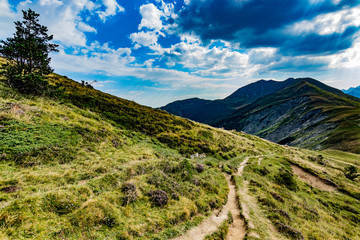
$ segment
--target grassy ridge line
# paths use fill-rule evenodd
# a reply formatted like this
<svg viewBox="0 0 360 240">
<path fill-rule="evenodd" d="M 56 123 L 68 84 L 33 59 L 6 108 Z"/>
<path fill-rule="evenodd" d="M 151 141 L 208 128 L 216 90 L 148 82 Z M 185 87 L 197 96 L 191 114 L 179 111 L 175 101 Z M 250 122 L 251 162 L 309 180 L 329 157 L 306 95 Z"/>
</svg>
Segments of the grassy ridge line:
<svg viewBox="0 0 360 240">
<path fill-rule="evenodd" d="M 197 152 L 201 152 L 223 158 L 230 158 L 241 152 L 241 149 L 237 149 L 226 140 L 222 141 L 221 139 L 230 137 L 217 130 L 215 135 L 214 131 L 210 131 L 208 127 L 204 126 L 200 128 L 192 121 L 171 115 L 163 111 L 154 109 L 137 104 L 133 102 L 112 96 L 93 89 L 84 87 L 80 84 L 70 79 L 52 73 L 50 81 L 54 83 L 61 83 L 65 90 L 65 98 L 72 104 L 83 109 L 89 109 L 100 114 L 104 118 L 109 120 L 117 127 L 125 129 L 137 131 L 156 138 L 163 143 L 172 148 L 176 148 L 182 153 L 191 154 Z M 244 137 L 244 144 L 246 149 L 246 140 Z"/>
</svg>

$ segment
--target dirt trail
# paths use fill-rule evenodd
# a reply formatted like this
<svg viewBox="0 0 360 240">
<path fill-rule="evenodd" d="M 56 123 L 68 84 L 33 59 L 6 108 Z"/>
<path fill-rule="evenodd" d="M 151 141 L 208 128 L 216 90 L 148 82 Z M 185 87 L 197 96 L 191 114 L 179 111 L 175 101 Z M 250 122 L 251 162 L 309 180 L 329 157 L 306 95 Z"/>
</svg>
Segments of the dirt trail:
<svg viewBox="0 0 360 240">
<path fill-rule="evenodd" d="M 240 211 L 234 182 L 231 179 L 230 175 L 226 175 L 226 179 L 228 183 L 229 187 L 228 200 L 227 202 L 220 211 L 215 211 L 211 216 L 206 219 L 196 227 L 189 230 L 186 234 L 173 239 L 174 240 L 204 240 L 205 236 L 210 235 L 214 232 L 218 230 L 219 226 L 228 218 L 228 212 L 230 211 L 233 217 L 233 224 L 230 226 L 228 235 L 226 239 L 229 240 L 240 240 L 244 238 L 246 233 L 245 224 L 243 220 L 240 216 Z M 241 164 L 238 170 L 237 174 L 241 174 L 245 165 L 249 158 L 247 156 Z"/>
<path fill-rule="evenodd" d="M 233 222 L 229 229 L 228 236 L 227 234 L 226 240 L 237 240 L 244 239 L 246 232 L 245 222 L 244 221 L 241 216 L 241 212 L 239 208 L 239 203 L 238 198 L 236 194 L 236 190 L 233 182 L 231 186 L 230 184 L 230 188 L 234 188 L 235 195 L 232 199 L 232 206 L 230 210 L 233 217 Z M 240 165 L 238 169 L 237 175 L 241 175 L 245 166 L 249 159 L 249 157 L 246 157 Z"/>
<path fill-rule="evenodd" d="M 311 185 L 316 188 L 327 191 L 335 191 L 336 189 L 336 187 L 329 184 L 325 182 L 325 181 L 318 177 L 305 171 L 301 168 L 297 166 L 293 165 L 291 165 L 292 171 L 303 181 Z"/>
<path fill-rule="evenodd" d="M 240 165 L 240 167 L 238 169 L 237 175 L 240 176 L 242 175 L 243 170 L 247 163 L 249 159 L 249 157 L 246 157 Z"/>
</svg>

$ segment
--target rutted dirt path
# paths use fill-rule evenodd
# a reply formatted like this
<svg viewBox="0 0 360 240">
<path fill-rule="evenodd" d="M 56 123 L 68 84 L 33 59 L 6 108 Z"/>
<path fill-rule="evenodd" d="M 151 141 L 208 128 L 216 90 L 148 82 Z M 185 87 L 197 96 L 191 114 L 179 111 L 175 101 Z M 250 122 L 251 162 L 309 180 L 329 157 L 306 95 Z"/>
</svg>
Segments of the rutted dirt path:
<svg viewBox="0 0 360 240">
<path fill-rule="evenodd" d="M 239 208 L 235 185 L 231 178 L 230 174 L 225 176 L 229 186 L 228 200 L 227 202 L 220 211 L 216 211 L 209 217 L 202 222 L 196 227 L 189 230 L 186 234 L 173 239 L 174 240 L 204 240 L 205 236 L 210 235 L 214 232 L 217 231 L 219 226 L 229 217 L 227 215 L 230 210 L 233 217 L 233 222 L 229 229 L 227 240 L 240 240 L 245 237 L 246 231 L 244 220 L 240 216 L 240 210 Z M 241 175 L 244 167 L 249 158 L 247 156 L 239 167 L 237 174 Z"/>
<path fill-rule="evenodd" d="M 291 165 L 292 170 L 298 177 L 298 178 L 312 186 L 319 189 L 327 191 L 335 191 L 336 189 L 336 187 L 329 184 L 325 182 L 325 181 L 318 177 L 305 171 L 301 168 L 297 166 L 293 165 Z"/>
<path fill-rule="evenodd" d="M 237 240 L 244 239 L 246 232 L 245 222 L 244 221 L 242 217 L 240 216 L 241 214 L 239 207 L 239 203 L 238 198 L 236 194 L 236 190 L 233 182 L 232 184 L 228 186 L 231 188 L 235 188 L 232 190 L 235 192 L 235 196 L 231 199 L 232 203 L 232 206 L 230 210 L 233 217 L 233 222 L 229 229 L 228 236 L 227 234 L 226 240 Z M 237 175 L 241 175 L 245 166 L 249 159 L 249 157 L 246 157 L 240 165 L 238 169 Z"/>
</svg>

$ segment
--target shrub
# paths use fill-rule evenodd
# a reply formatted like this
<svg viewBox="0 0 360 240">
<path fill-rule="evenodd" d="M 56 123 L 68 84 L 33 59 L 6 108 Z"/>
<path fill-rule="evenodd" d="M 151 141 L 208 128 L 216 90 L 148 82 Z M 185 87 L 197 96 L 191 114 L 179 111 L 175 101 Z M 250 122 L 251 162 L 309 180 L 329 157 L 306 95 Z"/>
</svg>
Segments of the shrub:
<svg viewBox="0 0 360 240">
<path fill-rule="evenodd" d="M 179 172 L 182 179 L 183 180 L 187 181 L 192 179 L 193 175 L 194 175 L 194 171 L 193 166 L 189 161 L 190 160 L 184 159 L 183 161 L 179 163 L 177 170 L 177 172 Z"/>
<path fill-rule="evenodd" d="M 351 180 L 355 180 L 353 179 L 357 178 L 358 174 L 358 169 L 354 166 L 349 166 L 347 167 L 346 167 L 344 171 L 345 177 Z"/>
<path fill-rule="evenodd" d="M 154 190 L 149 193 L 150 197 L 152 203 L 159 207 L 161 207 L 165 206 L 168 202 L 169 199 L 167 193 L 165 191 L 159 190 Z"/>
<path fill-rule="evenodd" d="M 203 172 L 204 168 L 204 166 L 202 164 L 198 163 L 196 165 L 196 169 L 198 173 L 199 173 Z"/>
<path fill-rule="evenodd" d="M 136 190 L 136 185 L 132 183 L 125 183 L 122 187 L 122 191 L 125 195 L 123 199 L 123 204 L 126 205 L 135 201 L 136 201 L 138 196 Z"/>
</svg>

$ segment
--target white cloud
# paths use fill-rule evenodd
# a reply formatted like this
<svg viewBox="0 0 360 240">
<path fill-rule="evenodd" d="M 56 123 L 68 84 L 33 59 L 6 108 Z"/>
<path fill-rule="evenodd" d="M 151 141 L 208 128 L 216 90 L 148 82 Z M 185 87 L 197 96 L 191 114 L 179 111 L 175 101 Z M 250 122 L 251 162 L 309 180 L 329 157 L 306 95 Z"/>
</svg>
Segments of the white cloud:
<svg viewBox="0 0 360 240">
<path fill-rule="evenodd" d="M 141 23 L 139 24 L 138 29 L 141 30 L 142 28 L 146 28 L 156 30 L 161 30 L 163 27 L 161 18 L 163 15 L 163 14 L 154 4 L 150 3 L 151 4 L 146 4 L 141 6 L 140 9 L 140 13 L 142 17 Z"/>
<path fill-rule="evenodd" d="M 286 30 L 288 33 L 299 35 L 305 33 L 317 33 L 321 35 L 325 35 L 335 33 L 341 33 L 345 31 L 348 27 L 353 26 L 357 27 L 360 26 L 360 6 L 355 8 L 344 9 L 334 12 L 320 15 L 311 20 L 307 20 L 301 21 L 289 26 Z"/>
<path fill-rule="evenodd" d="M 78 29 L 83 32 L 92 32 L 96 33 L 97 31 L 96 29 L 83 22 L 79 22 L 77 26 Z"/>
<path fill-rule="evenodd" d="M 104 23 L 108 17 L 116 15 L 118 12 L 122 12 L 126 10 L 115 1 L 117 0 L 102 0 L 103 4 L 106 8 L 106 10 L 104 11 L 97 11 L 98 14 L 100 18 Z"/>
<path fill-rule="evenodd" d="M 44 24 L 49 28 L 49 33 L 54 35 L 54 40 L 60 42 L 64 47 L 86 46 L 87 40 L 85 32 L 98 32 L 95 28 L 86 23 L 87 20 L 82 19 L 82 13 L 87 10 L 90 11 L 91 15 L 97 14 L 101 20 L 105 22 L 107 18 L 115 15 L 119 12 L 125 11 L 124 8 L 119 5 L 115 0 L 103 0 L 100 2 L 95 3 L 91 0 L 40 0 L 36 1 L 26 0 L 21 2 L 17 6 L 16 12 L 11 10 L 8 0 L 0 0 L 0 37 L 10 36 L 14 30 L 13 21 L 21 19 L 21 11 L 30 8 L 34 10 L 40 14 L 40 23 Z"/>
<path fill-rule="evenodd" d="M 5 37 L 10 37 L 12 33 L 15 29 L 14 26 L 13 21 L 15 21 L 16 13 L 14 13 L 11 9 L 8 1 L 6 0 L 0 0 L 0 39 L 7 38 Z"/>
<path fill-rule="evenodd" d="M 328 58 L 330 62 L 329 68 L 344 68 L 346 69 L 351 68 L 356 68 L 360 69 L 360 38 L 358 38 L 354 43 L 352 47 L 338 54 L 334 54 L 334 55 L 328 57 Z"/>
<path fill-rule="evenodd" d="M 39 2 L 40 6 L 60 6 L 64 3 L 60 0 L 40 0 Z"/>
<path fill-rule="evenodd" d="M 161 51 L 161 47 L 158 43 L 159 36 L 165 37 L 168 34 L 174 33 L 174 29 L 177 25 L 174 23 L 170 24 L 165 22 L 170 18 L 176 18 L 177 16 L 174 12 L 174 5 L 171 3 L 166 4 L 161 0 L 156 1 L 161 5 L 158 7 L 153 4 L 154 3 L 145 4 L 140 7 L 139 11 L 142 17 L 142 19 L 138 27 L 139 32 L 137 32 L 130 34 L 130 38 L 134 44 L 134 48 L 137 49 L 143 46 L 148 47 L 154 51 L 158 52 Z"/>
<path fill-rule="evenodd" d="M 158 38 L 159 33 L 152 31 L 146 32 L 142 31 L 140 32 L 132 33 L 130 36 L 130 38 L 135 45 L 135 49 L 141 47 L 139 46 L 143 46 L 155 48 L 159 45 L 157 44 Z"/>
</svg>

